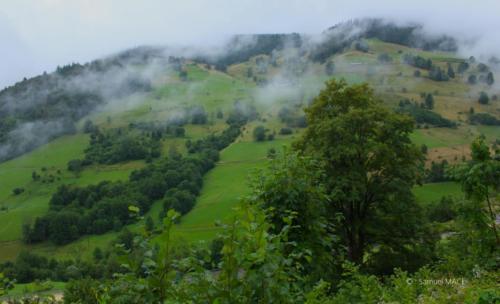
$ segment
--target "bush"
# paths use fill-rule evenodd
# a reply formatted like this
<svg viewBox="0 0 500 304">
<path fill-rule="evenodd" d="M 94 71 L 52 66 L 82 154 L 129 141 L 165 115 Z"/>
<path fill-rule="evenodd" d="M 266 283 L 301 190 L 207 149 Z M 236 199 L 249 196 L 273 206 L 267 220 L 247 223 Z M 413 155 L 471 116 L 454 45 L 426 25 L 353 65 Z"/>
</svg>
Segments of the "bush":
<svg viewBox="0 0 500 304">
<path fill-rule="evenodd" d="M 387 63 L 392 62 L 392 58 L 389 54 L 385 53 L 383 53 L 379 55 L 377 59 L 378 59 L 379 62 L 383 63 Z"/>
<path fill-rule="evenodd" d="M 24 188 L 16 187 L 18 188 L 14 188 L 12 191 L 13 194 L 15 195 L 19 195 L 25 191 L 25 189 Z"/>
<path fill-rule="evenodd" d="M 175 127 L 174 136 L 177 137 L 184 137 L 185 135 L 185 129 L 183 127 L 177 126 L 179 127 Z"/>
<path fill-rule="evenodd" d="M 480 104 L 484 104 L 485 105 L 489 103 L 489 99 L 488 95 L 484 92 L 481 92 L 479 97 L 478 101 Z"/>
<path fill-rule="evenodd" d="M 475 85 L 477 82 L 477 76 L 473 74 L 472 74 L 470 75 L 469 75 L 468 79 L 468 83 L 472 85 Z"/>
<path fill-rule="evenodd" d="M 361 41 L 357 41 L 355 44 L 355 49 L 361 52 L 365 52 L 365 53 L 369 51 L 369 46 L 366 41 L 362 40 Z"/>
<path fill-rule="evenodd" d="M 451 220 L 455 218 L 457 214 L 455 208 L 455 203 L 451 197 L 442 197 L 440 201 L 436 203 L 428 205 L 428 216 L 431 221 L 440 222 L 446 222 Z"/>
<path fill-rule="evenodd" d="M 69 171 L 77 173 L 81 171 L 83 167 L 82 161 L 78 159 L 73 159 L 75 160 L 70 160 L 67 165 L 68 172 Z"/>
<path fill-rule="evenodd" d="M 399 107 L 397 111 L 401 113 L 406 113 L 412 116 L 418 124 L 429 124 L 438 127 L 445 127 L 454 128 L 456 127 L 456 123 L 443 117 L 439 114 L 426 109 L 424 109 L 412 103 L 408 100 L 404 100 L 400 102 Z"/>
<path fill-rule="evenodd" d="M 403 60 L 405 63 L 421 69 L 431 70 L 433 68 L 433 64 L 431 59 L 426 59 L 420 56 L 415 56 L 410 54 L 406 54 L 403 56 Z"/>
<path fill-rule="evenodd" d="M 500 125 L 500 120 L 498 119 L 494 116 L 490 114 L 486 113 L 471 113 L 469 116 L 469 122 L 472 124 L 488 125 L 492 126 L 496 126 Z"/>
<path fill-rule="evenodd" d="M 449 79 L 449 77 L 447 73 L 439 67 L 433 66 L 431 70 L 429 72 L 429 78 L 435 81 L 448 81 Z"/>
<path fill-rule="evenodd" d="M 262 126 L 257 126 L 253 131 L 253 136 L 256 141 L 264 141 L 266 138 L 266 129 Z"/>
<path fill-rule="evenodd" d="M 280 131 L 280 135 L 289 135 L 293 133 L 293 130 L 290 128 L 284 127 L 286 128 L 281 128 Z"/>
<path fill-rule="evenodd" d="M 202 106 L 198 106 L 198 107 L 193 108 L 190 113 L 191 115 L 191 123 L 194 124 L 206 124 L 208 120 L 206 111 L 205 110 Z"/>
</svg>

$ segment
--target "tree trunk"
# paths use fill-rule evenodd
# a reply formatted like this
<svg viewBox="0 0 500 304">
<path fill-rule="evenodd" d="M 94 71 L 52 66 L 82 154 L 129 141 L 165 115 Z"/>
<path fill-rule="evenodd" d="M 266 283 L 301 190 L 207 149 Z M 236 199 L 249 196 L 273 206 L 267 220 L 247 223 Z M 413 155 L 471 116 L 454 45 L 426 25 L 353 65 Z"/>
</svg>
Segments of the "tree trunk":
<svg viewBox="0 0 500 304">
<path fill-rule="evenodd" d="M 352 223 L 345 223 L 352 228 L 348 231 L 347 239 L 348 259 L 352 262 L 358 264 L 362 263 L 363 256 L 365 243 L 364 236 L 364 232 L 362 228 L 358 224 Z"/>
</svg>

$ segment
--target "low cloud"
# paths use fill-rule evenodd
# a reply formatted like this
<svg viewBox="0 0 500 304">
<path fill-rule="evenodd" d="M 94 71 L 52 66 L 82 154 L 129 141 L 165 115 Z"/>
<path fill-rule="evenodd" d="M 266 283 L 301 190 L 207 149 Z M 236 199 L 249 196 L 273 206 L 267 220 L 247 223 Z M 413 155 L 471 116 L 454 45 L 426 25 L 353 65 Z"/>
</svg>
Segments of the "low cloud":
<svg viewBox="0 0 500 304">
<path fill-rule="evenodd" d="M 339 22 L 362 17 L 381 17 L 403 22 L 413 21 L 423 23 L 425 31 L 449 34 L 460 38 L 462 53 L 486 57 L 500 53 L 500 37 L 495 33 L 500 26 L 500 2 L 493 0 L 482 0 L 478 1 L 456 0 L 432 1 L 428 0 L 414 1 L 385 0 L 368 2 L 359 0 L 346 1 L 318 0 L 313 1 L 255 0 L 229 1 L 225 0 L 188 0 L 180 2 L 155 0 L 142 1 L 124 0 L 15 0 L 0 3 L 0 37 L 3 41 L 0 62 L 0 87 L 12 84 L 21 79 L 54 70 L 56 66 L 76 62 L 86 62 L 123 49 L 141 45 L 191 45 L 199 47 L 215 46 L 234 34 L 265 33 L 318 33 Z"/>
</svg>

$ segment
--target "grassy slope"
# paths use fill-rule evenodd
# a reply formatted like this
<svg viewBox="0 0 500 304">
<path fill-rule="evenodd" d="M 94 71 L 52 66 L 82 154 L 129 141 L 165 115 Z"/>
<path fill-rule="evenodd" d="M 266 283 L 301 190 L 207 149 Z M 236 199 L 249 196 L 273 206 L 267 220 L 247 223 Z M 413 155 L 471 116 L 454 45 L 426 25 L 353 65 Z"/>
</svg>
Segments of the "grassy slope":
<svg viewBox="0 0 500 304">
<path fill-rule="evenodd" d="M 261 142 L 240 141 L 231 145 L 221 153 L 221 159 L 217 166 L 205 176 L 203 189 L 194 209 L 182 219 L 180 224 L 174 230 L 174 236 L 178 238 L 190 241 L 197 241 L 210 239 L 214 237 L 219 229 L 215 224 L 216 221 L 224 221 L 230 218 L 232 210 L 243 197 L 249 193 L 250 189 L 248 179 L 249 175 L 257 173 L 258 170 L 265 168 L 267 161 L 266 157 L 268 149 L 275 148 L 278 152 L 284 146 L 289 145 L 291 137 L 277 139 L 273 141 Z"/>
<path fill-rule="evenodd" d="M 0 211 L 0 261 L 14 258 L 20 250 L 27 249 L 62 258 L 89 257 L 95 247 L 105 247 L 118 235 L 114 231 L 103 235 L 86 236 L 70 244 L 63 246 L 54 246 L 49 243 L 27 246 L 21 242 L 21 232 L 22 224 L 46 213 L 51 195 L 61 184 L 73 184 L 81 186 L 97 183 L 104 180 L 126 180 L 132 170 L 142 167 L 145 163 L 138 161 L 108 166 L 94 165 L 85 169 L 78 177 L 66 170 L 67 161 L 81 157 L 88 144 L 88 135 L 80 134 L 62 137 L 16 159 L 0 164 L 0 207 L 6 207 L 7 211 Z M 252 88 L 251 84 L 235 80 L 224 74 L 213 71 L 207 71 L 196 66 L 188 66 L 189 81 L 183 83 L 177 79 L 169 79 L 152 94 L 133 96 L 121 101 L 120 108 L 114 102 L 99 112 L 88 117 L 102 128 L 128 127 L 129 122 L 144 121 L 161 121 L 167 118 L 176 107 L 203 104 L 210 116 L 210 124 L 206 126 L 187 125 L 186 130 L 186 137 L 182 139 L 165 139 L 163 145 L 163 151 L 165 155 L 172 146 L 181 152 L 185 151 L 184 141 L 188 139 L 198 139 L 208 134 L 222 130 L 226 127 L 224 120 L 215 120 L 215 111 L 219 109 L 228 110 L 234 101 L 248 95 L 245 89 Z M 47 167 L 47 172 L 61 178 L 53 183 L 32 182 L 31 173 L 35 170 L 40 174 L 42 167 Z M 149 213 L 157 221 L 161 205 L 158 201 Z M 11 190 L 17 187 L 26 188 L 25 193 L 14 197 Z M 128 227 L 132 230 L 141 229 L 141 222 Z M 60 174 L 55 173 L 59 170 Z"/>
<path fill-rule="evenodd" d="M 428 204 L 436 202 L 440 200 L 444 196 L 450 196 L 456 199 L 463 198 L 463 194 L 461 188 L 459 184 L 452 182 L 444 182 L 438 183 L 425 184 L 421 186 L 415 186 L 413 190 L 414 193 L 418 202 L 424 204 Z"/>
<path fill-rule="evenodd" d="M 14 299 L 21 298 L 26 296 L 45 295 L 55 295 L 60 293 L 64 290 L 66 283 L 62 282 L 53 282 L 48 281 L 40 283 L 38 282 L 23 284 L 16 284 L 12 290 L 9 290 L 8 296 L 0 297 L 0 301 L 10 299 Z"/>
</svg>

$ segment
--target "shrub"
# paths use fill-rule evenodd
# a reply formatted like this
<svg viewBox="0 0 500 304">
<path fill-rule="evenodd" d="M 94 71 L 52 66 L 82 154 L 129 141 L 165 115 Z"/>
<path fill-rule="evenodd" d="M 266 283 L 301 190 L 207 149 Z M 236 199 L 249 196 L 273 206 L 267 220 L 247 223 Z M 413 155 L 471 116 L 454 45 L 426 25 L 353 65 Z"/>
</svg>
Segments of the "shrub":
<svg viewBox="0 0 500 304">
<path fill-rule="evenodd" d="M 451 220 L 455 218 L 457 214 L 455 208 L 455 203 L 451 197 L 442 197 L 440 201 L 433 204 L 429 204 L 428 211 L 428 216 L 431 221 L 440 222 L 446 222 Z"/>
<path fill-rule="evenodd" d="M 257 126 L 253 131 L 253 136 L 256 141 L 264 141 L 266 138 L 266 131 L 264 127 L 262 126 Z"/>
<path fill-rule="evenodd" d="M 481 91 L 478 101 L 480 104 L 484 104 L 485 105 L 489 103 L 489 98 L 487 94 L 488 93 L 482 92 Z"/>
<path fill-rule="evenodd" d="M 19 195 L 25 191 L 25 189 L 24 188 L 16 187 L 18 188 L 14 188 L 12 191 L 14 195 Z"/>
<path fill-rule="evenodd" d="M 475 124 L 486 125 L 495 126 L 500 125 L 500 120 L 498 119 L 494 116 L 490 114 L 486 113 L 471 113 L 469 116 L 469 121 L 471 124 Z"/>
<path fill-rule="evenodd" d="M 280 134 L 283 135 L 289 135 L 293 133 L 293 130 L 290 128 L 284 127 L 286 128 L 281 128 L 280 130 Z"/>
</svg>

